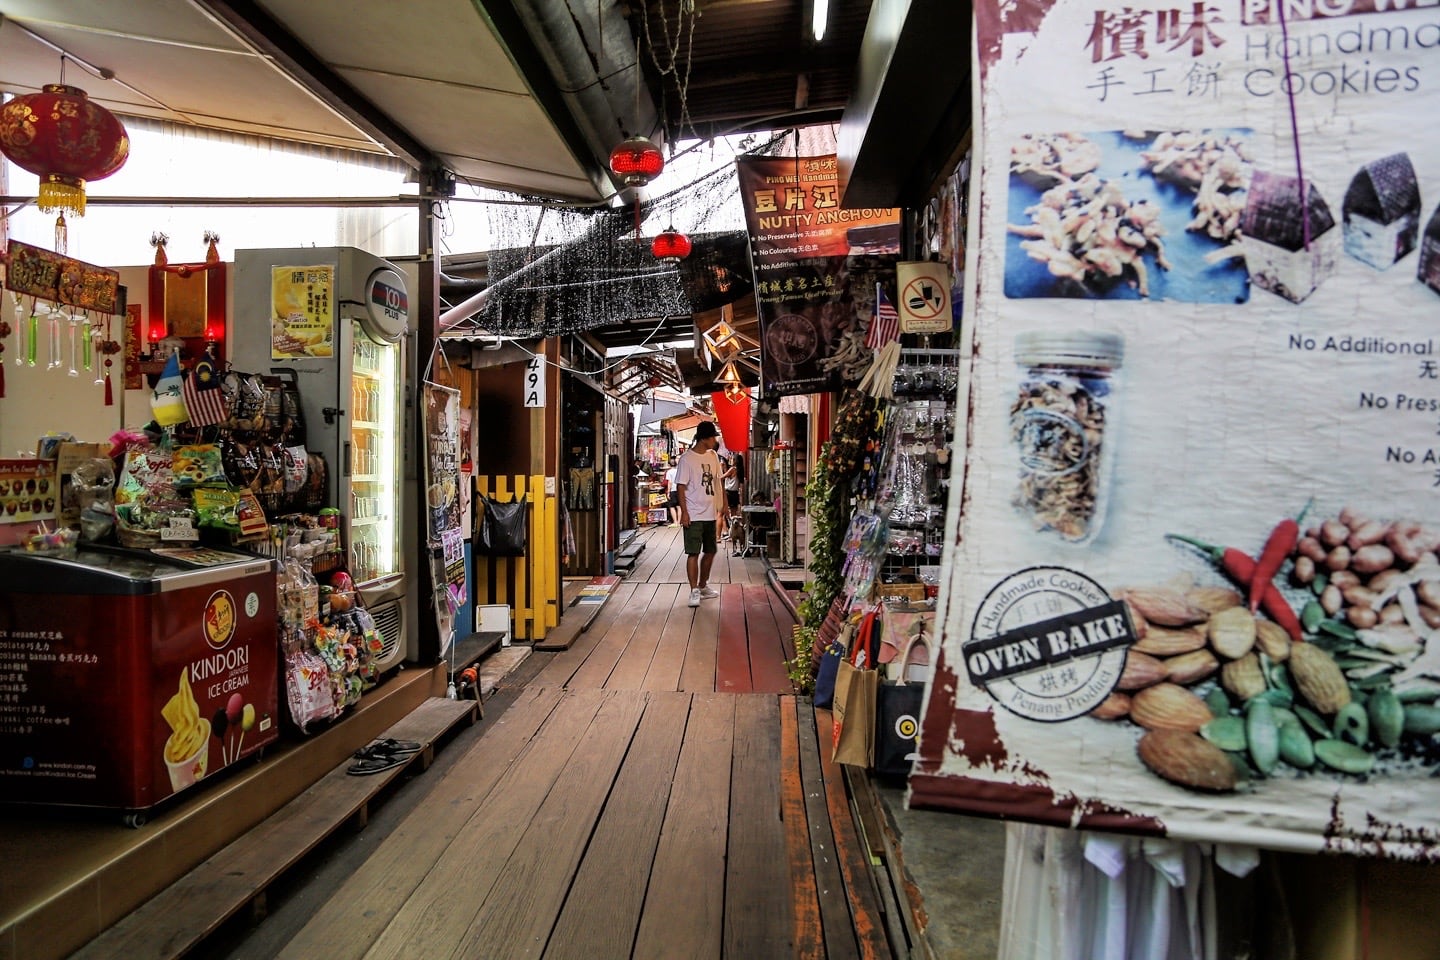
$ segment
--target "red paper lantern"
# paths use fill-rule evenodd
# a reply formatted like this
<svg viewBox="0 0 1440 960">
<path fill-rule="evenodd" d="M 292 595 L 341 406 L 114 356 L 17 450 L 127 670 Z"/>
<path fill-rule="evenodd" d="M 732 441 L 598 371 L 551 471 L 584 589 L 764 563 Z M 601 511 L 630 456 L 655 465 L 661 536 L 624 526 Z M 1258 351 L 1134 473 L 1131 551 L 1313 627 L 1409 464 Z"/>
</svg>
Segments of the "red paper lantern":
<svg viewBox="0 0 1440 960">
<path fill-rule="evenodd" d="M 69 212 L 81 217 L 85 209 L 85 181 L 103 179 L 120 169 L 128 158 L 129 140 L 124 127 L 112 113 L 89 100 L 84 90 L 64 84 L 49 84 L 40 92 L 16 97 L 0 107 L 0 149 L 11 161 L 40 177 L 38 204 L 39 210 Z"/>
<path fill-rule="evenodd" d="M 670 228 L 654 237 L 651 246 L 652 252 L 655 257 L 665 263 L 676 264 L 690 255 L 692 248 L 691 242 L 686 235 Z"/>
<path fill-rule="evenodd" d="M 665 162 L 661 150 L 647 138 L 637 136 L 627 139 L 615 147 L 610 154 L 610 170 L 628 186 L 643 186 L 662 172 Z"/>
</svg>

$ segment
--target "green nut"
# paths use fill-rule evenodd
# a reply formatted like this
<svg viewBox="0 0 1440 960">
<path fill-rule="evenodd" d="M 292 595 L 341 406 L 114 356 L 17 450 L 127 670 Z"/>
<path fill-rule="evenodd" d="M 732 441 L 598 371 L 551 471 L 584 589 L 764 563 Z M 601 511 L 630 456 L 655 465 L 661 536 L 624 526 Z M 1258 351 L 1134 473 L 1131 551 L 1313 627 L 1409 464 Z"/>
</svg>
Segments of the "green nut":
<svg viewBox="0 0 1440 960">
<path fill-rule="evenodd" d="M 1313 746 L 1316 757 L 1325 765 L 1339 772 L 1350 774 L 1366 774 L 1372 769 L 1375 761 L 1373 755 L 1354 745 L 1340 740 L 1328 739 L 1315 742 Z"/>
<path fill-rule="evenodd" d="M 1397 696 L 1402 704 L 1419 703 L 1433 703 L 1440 698 L 1440 687 L 1432 686 L 1416 686 L 1397 692 Z"/>
<path fill-rule="evenodd" d="M 1201 735 L 1223 750 L 1237 752 L 1247 750 L 1246 721 L 1239 717 L 1223 716 L 1209 722 L 1200 729 Z"/>
<path fill-rule="evenodd" d="M 1351 744 L 1358 747 L 1365 747 L 1369 738 L 1369 722 L 1367 710 L 1362 704 L 1352 701 L 1336 714 L 1333 727 L 1334 738 Z"/>
<path fill-rule="evenodd" d="M 1308 729 L 1312 735 L 1322 738 L 1329 738 L 1331 734 L 1330 726 L 1320 715 L 1311 709 L 1302 705 L 1296 704 L 1292 708 L 1304 727 Z"/>
<path fill-rule="evenodd" d="M 1326 587 L 1329 583 L 1329 576 L 1325 573 L 1319 573 L 1314 579 L 1311 584 L 1312 591 L 1316 597 L 1322 595 Z"/>
<path fill-rule="evenodd" d="M 1279 731 L 1279 755 L 1285 762 L 1300 769 L 1310 769 L 1315 764 L 1315 753 L 1311 739 L 1299 722 L 1288 722 L 1281 725 Z"/>
<path fill-rule="evenodd" d="M 1326 614 L 1322 606 L 1316 600 L 1310 600 L 1303 607 L 1300 618 L 1303 629 L 1307 633 L 1315 633 L 1320 623 L 1326 618 Z"/>
<path fill-rule="evenodd" d="M 1275 663 L 1269 667 L 1269 681 L 1272 687 L 1277 690 L 1282 690 L 1290 694 L 1293 701 L 1294 686 L 1287 668 L 1284 663 Z"/>
<path fill-rule="evenodd" d="M 1429 735 L 1440 732 L 1440 707 L 1415 703 L 1404 706 L 1404 716 L 1403 729 L 1405 733 L 1417 735 Z"/>
<path fill-rule="evenodd" d="M 1396 694 L 1388 687 L 1373 692 L 1366 703 L 1372 733 L 1376 741 L 1386 747 L 1394 747 L 1398 745 L 1404 727 L 1405 713 L 1404 708 Z"/>
<path fill-rule="evenodd" d="M 1205 695 L 1204 699 L 1213 716 L 1218 718 L 1228 716 L 1230 708 L 1230 700 L 1224 689 L 1216 685 Z"/>
<path fill-rule="evenodd" d="M 1353 642 L 1359 638 L 1355 629 L 1347 624 L 1335 620 L 1325 619 L 1318 624 L 1319 632 L 1329 635 L 1339 640 Z"/>
<path fill-rule="evenodd" d="M 1273 718 L 1273 709 L 1270 702 L 1257 699 L 1250 701 L 1245 718 L 1245 731 L 1249 753 L 1255 767 L 1262 775 L 1269 776 L 1273 771 L 1279 757 L 1278 731 Z"/>
<path fill-rule="evenodd" d="M 1258 701 L 1266 702 L 1273 707 L 1290 708 L 1294 703 L 1294 697 L 1291 691 L 1277 687 L 1273 687 L 1256 696 L 1247 702 L 1247 706 Z"/>
<path fill-rule="evenodd" d="M 1273 719 L 1277 727 L 1281 727 L 1288 723 L 1299 723 L 1298 717 L 1290 708 L 1279 706 L 1273 706 Z"/>
</svg>

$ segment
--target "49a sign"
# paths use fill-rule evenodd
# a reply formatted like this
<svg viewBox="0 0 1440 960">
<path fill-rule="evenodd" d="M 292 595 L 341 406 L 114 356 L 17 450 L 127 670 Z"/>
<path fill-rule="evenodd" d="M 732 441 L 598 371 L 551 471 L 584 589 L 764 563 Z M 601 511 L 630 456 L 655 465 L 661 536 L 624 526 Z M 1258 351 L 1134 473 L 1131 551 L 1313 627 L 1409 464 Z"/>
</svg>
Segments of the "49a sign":
<svg viewBox="0 0 1440 960">
<path fill-rule="evenodd" d="M 1060 722 L 1088 714 L 1113 691 L 1122 674 L 1128 649 L 1137 639 L 1125 603 L 1112 599 L 1094 580 L 1076 571 L 1060 567 L 1032 567 L 1009 576 L 992 588 L 978 608 L 971 630 L 972 639 L 962 646 L 966 669 L 972 683 L 985 689 L 1000 705 L 1020 716 L 1043 722 Z"/>
</svg>

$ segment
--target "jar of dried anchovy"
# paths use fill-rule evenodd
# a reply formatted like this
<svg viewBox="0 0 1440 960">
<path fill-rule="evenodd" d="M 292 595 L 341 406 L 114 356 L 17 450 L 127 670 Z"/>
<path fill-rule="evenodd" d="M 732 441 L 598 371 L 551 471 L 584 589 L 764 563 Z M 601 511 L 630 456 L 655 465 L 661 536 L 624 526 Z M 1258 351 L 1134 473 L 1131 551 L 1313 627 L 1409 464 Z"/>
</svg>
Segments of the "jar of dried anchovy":
<svg viewBox="0 0 1440 960">
<path fill-rule="evenodd" d="M 1119 334 L 1088 331 L 1026 331 L 1016 336 L 1015 355 L 1020 374 L 1017 396 L 1011 410 L 1010 431 L 1019 453 L 1019 474 L 1014 503 L 1039 531 L 1049 531 L 1072 543 L 1089 543 L 1098 533 L 1104 521 L 1114 443 L 1114 402 L 1118 371 L 1123 361 L 1124 341 Z"/>
</svg>

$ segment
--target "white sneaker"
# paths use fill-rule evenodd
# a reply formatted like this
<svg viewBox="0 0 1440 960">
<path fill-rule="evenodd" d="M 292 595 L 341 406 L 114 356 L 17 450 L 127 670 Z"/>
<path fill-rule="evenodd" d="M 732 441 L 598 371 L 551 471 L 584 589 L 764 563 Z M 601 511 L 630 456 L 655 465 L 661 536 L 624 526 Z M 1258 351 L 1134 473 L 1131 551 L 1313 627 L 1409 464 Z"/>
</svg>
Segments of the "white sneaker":
<svg viewBox="0 0 1440 960">
<path fill-rule="evenodd" d="M 718 598 L 720 595 L 720 590 L 707 586 L 702 588 L 698 592 L 700 597 L 708 599 Z"/>
<path fill-rule="evenodd" d="M 698 589 L 692 589 L 689 596 L 688 605 L 690 607 L 698 607 L 700 604 L 702 596 L 702 591 Z"/>
</svg>

